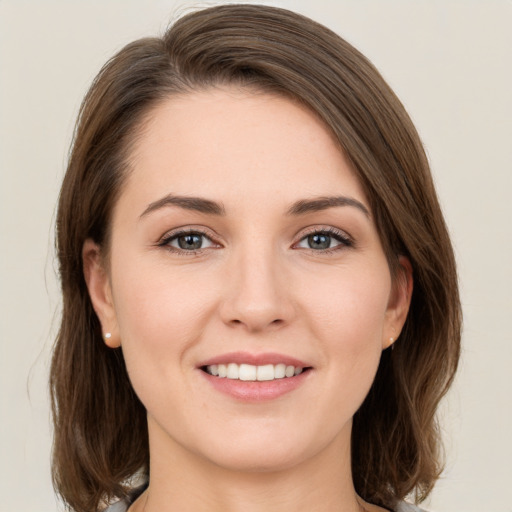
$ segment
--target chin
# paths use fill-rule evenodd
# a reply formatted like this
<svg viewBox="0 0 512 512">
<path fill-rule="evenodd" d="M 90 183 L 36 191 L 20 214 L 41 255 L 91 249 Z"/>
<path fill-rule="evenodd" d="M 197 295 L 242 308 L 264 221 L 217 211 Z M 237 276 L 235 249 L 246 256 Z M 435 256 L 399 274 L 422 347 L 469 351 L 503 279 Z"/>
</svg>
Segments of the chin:
<svg viewBox="0 0 512 512">
<path fill-rule="evenodd" d="M 202 442 L 199 451 L 197 443 L 195 451 L 214 465 L 224 469 L 236 472 L 257 473 L 268 473 L 288 470 L 313 460 L 322 453 L 327 447 L 338 443 L 337 433 L 320 428 L 302 428 L 280 425 L 265 429 L 260 424 L 260 428 L 237 430 L 232 430 L 215 439 L 210 436 L 207 443 Z"/>
<path fill-rule="evenodd" d="M 206 455 L 211 463 L 223 469 L 239 473 L 270 473 L 282 471 L 290 469 L 298 465 L 308 457 L 305 453 L 297 452 L 296 448 L 284 450 L 274 446 L 258 447 L 249 447 L 245 448 L 231 446 L 223 453 L 211 453 Z"/>
</svg>

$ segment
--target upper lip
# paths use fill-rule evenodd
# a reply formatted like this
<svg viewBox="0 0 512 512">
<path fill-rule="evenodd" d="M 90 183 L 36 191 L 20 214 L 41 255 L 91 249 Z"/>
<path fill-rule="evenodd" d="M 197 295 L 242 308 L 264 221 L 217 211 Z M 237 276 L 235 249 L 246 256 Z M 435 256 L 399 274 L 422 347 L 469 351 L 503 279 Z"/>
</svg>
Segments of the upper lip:
<svg viewBox="0 0 512 512">
<path fill-rule="evenodd" d="M 311 365 L 294 357 L 282 354 L 270 352 L 256 354 L 247 352 L 240 351 L 238 352 L 232 352 L 223 354 L 213 357 L 201 362 L 198 367 L 213 365 L 233 363 L 238 364 L 247 364 L 257 366 L 261 366 L 271 364 L 283 364 L 301 368 L 311 367 Z"/>
</svg>

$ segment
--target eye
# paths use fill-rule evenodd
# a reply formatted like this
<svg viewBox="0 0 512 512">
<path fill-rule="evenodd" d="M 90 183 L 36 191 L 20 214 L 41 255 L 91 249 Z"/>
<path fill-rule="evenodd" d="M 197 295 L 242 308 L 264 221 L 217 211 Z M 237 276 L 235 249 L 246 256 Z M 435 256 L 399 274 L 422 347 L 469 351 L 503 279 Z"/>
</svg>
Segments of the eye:
<svg viewBox="0 0 512 512">
<path fill-rule="evenodd" d="M 212 240 L 204 233 L 197 231 L 182 231 L 177 233 L 172 233 L 162 239 L 159 245 L 169 248 L 171 250 L 175 250 L 178 252 L 192 252 L 216 246 Z"/>
<path fill-rule="evenodd" d="M 318 230 L 310 233 L 306 236 L 302 238 L 295 247 L 309 249 L 317 251 L 326 251 L 340 249 L 344 247 L 348 247 L 353 245 L 352 240 L 347 235 L 340 231 L 332 229 L 325 230 Z"/>
</svg>

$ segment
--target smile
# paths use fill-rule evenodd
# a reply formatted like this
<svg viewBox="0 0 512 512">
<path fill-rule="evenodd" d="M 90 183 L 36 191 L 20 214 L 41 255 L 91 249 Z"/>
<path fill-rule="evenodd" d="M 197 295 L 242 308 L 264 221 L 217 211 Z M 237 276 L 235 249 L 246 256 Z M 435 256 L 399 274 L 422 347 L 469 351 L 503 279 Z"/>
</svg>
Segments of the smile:
<svg viewBox="0 0 512 512">
<path fill-rule="evenodd" d="M 213 376 L 232 380 L 251 381 L 269 381 L 293 377 L 302 373 L 306 368 L 291 365 L 287 365 L 283 363 L 259 365 L 259 366 L 248 364 L 227 363 L 225 364 L 216 364 L 208 365 L 202 368 L 207 373 Z"/>
<path fill-rule="evenodd" d="M 304 386 L 306 382 L 310 381 L 313 374 L 314 366 L 308 361 L 298 359 L 289 355 L 270 352 L 266 352 L 257 354 L 246 351 L 240 351 L 221 354 L 200 362 L 196 367 L 210 387 L 235 400 L 250 403 L 254 403 L 276 399 Z"/>
</svg>

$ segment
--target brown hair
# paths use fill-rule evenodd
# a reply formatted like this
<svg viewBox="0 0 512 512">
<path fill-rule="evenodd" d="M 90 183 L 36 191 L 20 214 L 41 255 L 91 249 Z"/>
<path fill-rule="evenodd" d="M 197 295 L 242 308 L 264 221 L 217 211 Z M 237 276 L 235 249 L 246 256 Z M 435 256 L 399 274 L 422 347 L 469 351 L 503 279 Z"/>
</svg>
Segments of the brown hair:
<svg viewBox="0 0 512 512">
<path fill-rule="evenodd" d="M 127 170 L 126 162 L 130 145 L 149 109 L 171 95 L 231 82 L 293 97 L 318 115 L 335 136 L 366 190 L 392 273 L 396 275 L 398 255 L 407 255 L 413 267 L 415 284 L 408 318 L 394 350 L 384 350 L 375 382 L 353 421 L 352 464 L 355 489 L 367 501 L 389 507 L 412 491 L 420 502 L 430 491 L 440 472 L 440 439 L 435 416 L 437 405 L 453 380 L 459 356 L 461 316 L 453 252 L 420 139 L 403 106 L 370 62 L 348 43 L 323 26 L 288 10 L 256 5 L 224 5 L 192 13 L 177 21 L 161 38 L 147 38 L 129 44 L 103 67 L 82 104 L 58 207 L 57 246 L 63 297 L 62 323 L 54 351 L 50 381 L 55 429 L 53 463 L 55 487 L 68 505 L 77 512 L 89 512 L 129 491 L 131 477 L 138 473 L 147 474 L 149 453 L 145 410 L 129 383 L 121 350 L 105 347 L 83 276 L 82 247 L 88 237 L 107 250 L 111 213 Z"/>
</svg>

